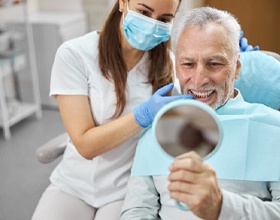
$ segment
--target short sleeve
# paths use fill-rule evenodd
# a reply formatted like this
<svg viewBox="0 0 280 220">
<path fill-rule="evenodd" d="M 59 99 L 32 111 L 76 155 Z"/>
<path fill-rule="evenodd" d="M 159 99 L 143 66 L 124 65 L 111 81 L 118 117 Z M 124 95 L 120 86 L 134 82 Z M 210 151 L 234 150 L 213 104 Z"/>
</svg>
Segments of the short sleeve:
<svg viewBox="0 0 280 220">
<path fill-rule="evenodd" d="M 59 47 L 56 53 L 52 69 L 51 77 L 50 90 L 50 96 L 61 94 L 66 95 L 88 95 L 88 76 L 86 75 L 85 66 L 83 61 L 79 55 L 79 51 L 77 47 L 71 46 L 71 41 L 63 44 Z"/>
</svg>

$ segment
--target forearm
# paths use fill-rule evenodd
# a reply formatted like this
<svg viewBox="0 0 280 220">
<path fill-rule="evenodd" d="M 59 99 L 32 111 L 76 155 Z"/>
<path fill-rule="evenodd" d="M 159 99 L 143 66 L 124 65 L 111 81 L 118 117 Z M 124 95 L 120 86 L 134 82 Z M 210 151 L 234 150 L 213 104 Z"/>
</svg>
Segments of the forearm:
<svg viewBox="0 0 280 220">
<path fill-rule="evenodd" d="M 160 207 L 159 200 L 159 196 L 154 184 L 153 178 L 148 176 L 144 177 L 138 177 L 132 176 L 129 181 L 128 186 L 127 192 L 122 210 L 121 215 L 121 220 L 154 220 L 158 219 L 158 212 Z"/>
<path fill-rule="evenodd" d="M 113 149 L 128 140 L 143 129 L 139 126 L 135 120 L 132 112 L 128 114 L 113 120 L 112 121 L 102 125 L 96 125 L 94 118 L 94 112 L 92 112 L 88 96 L 74 96 L 60 95 L 56 96 L 58 103 L 60 111 L 64 124 L 72 142 L 76 148 L 80 155 L 87 159 L 91 159 L 99 155 L 109 151 Z"/>
<path fill-rule="evenodd" d="M 224 190 L 223 191 L 223 201 L 222 208 L 220 213 L 219 220 L 227 220 L 244 219 L 248 220 L 261 219 L 280 219 L 280 201 L 265 202 L 255 196 L 243 194 L 237 194 Z"/>
<path fill-rule="evenodd" d="M 131 138 L 138 133 L 143 129 L 137 124 L 133 117 L 133 113 L 130 113 L 120 118 L 106 124 L 100 126 L 96 126 L 87 130 L 84 134 L 80 136 L 79 140 L 75 145 L 78 151 L 82 156 L 86 158 L 91 159 L 97 156 L 113 149 Z"/>
</svg>

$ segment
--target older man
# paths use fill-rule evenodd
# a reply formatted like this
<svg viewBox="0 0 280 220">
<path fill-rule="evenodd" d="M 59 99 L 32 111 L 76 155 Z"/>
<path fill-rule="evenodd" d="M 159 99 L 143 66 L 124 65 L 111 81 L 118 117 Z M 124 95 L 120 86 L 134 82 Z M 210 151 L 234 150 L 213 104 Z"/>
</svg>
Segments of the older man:
<svg viewBox="0 0 280 220">
<path fill-rule="evenodd" d="M 161 167 L 167 164 L 162 160 L 157 160 L 157 154 L 153 155 L 155 143 L 149 129 L 140 140 L 131 177 L 128 184 L 128 191 L 122 211 L 121 219 L 146 219 L 174 219 L 178 220 L 185 219 L 280 219 L 280 182 L 279 175 L 264 178 L 265 172 L 272 172 L 271 170 L 259 171 L 256 163 L 249 165 L 244 161 L 234 158 L 230 161 L 225 161 L 225 167 L 214 169 L 193 152 L 180 156 L 170 165 L 170 175 L 160 171 Z M 246 118 L 248 123 L 255 122 L 265 125 L 266 132 L 280 132 L 280 112 L 260 104 L 250 104 L 244 101 L 240 92 L 234 88 L 234 81 L 239 77 L 241 66 L 239 55 L 239 42 L 240 26 L 234 17 L 229 13 L 208 7 L 193 10 L 184 15 L 179 25 L 178 37 L 176 41 L 176 69 L 182 92 L 193 95 L 194 99 L 205 103 L 215 109 L 218 115 L 235 115 L 231 118 Z M 242 178 L 232 171 L 235 167 L 239 167 L 235 160 L 244 162 L 244 166 L 256 173 L 260 172 L 257 179 L 249 175 Z M 266 144 L 275 146 L 262 146 L 265 144 L 254 142 L 257 148 L 278 148 L 280 140 L 279 136 L 266 139 L 272 141 Z M 147 166 L 145 162 L 146 158 L 153 158 L 157 161 L 152 168 L 159 171 L 152 172 L 148 169 L 139 175 L 138 169 Z M 234 137 L 233 141 L 245 135 L 243 130 L 236 127 L 225 131 Z M 260 128 L 251 123 L 248 127 L 248 132 L 256 136 L 260 134 Z M 174 199 L 188 206 L 189 211 L 183 211 L 175 206 Z M 226 173 L 220 176 L 216 174 L 216 169 L 222 169 Z M 229 142 L 231 149 L 236 148 L 235 143 Z M 247 146 L 238 146 L 246 150 Z M 226 169 L 232 164 L 232 169 Z M 270 160 L 278 161 L 275 157 Z M 241 143 L 236 140 L 236 144 Z"/>
</svg>

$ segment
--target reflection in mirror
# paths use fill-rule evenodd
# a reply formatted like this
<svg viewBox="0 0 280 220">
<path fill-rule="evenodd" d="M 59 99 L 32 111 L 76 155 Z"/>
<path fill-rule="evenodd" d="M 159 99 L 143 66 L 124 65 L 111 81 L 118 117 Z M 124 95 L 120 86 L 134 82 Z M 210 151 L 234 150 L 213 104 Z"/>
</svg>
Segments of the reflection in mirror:
<svg viewBox="0 0 280 220">
<path fill-rule="evenodd" d="M 203 103 L 198 103 L 198 101 L 191 100 L 193 101 L 182 102 L 184 103 L 181 105 L 176 105 L 172 107 L 167 109 L 155 122 L 155 131 L 156 137 L 163 150 L 172 157 L 176 157 L 182 154 L 190 151 L 194 151 L 200 155 L 204 159 L 212 154 L 219 144 L 220 140 L 220 126 L 218 125 L 218 121 L 213 115 L 212 111 L 215 112 L 210 107 Z"/>
</svg>

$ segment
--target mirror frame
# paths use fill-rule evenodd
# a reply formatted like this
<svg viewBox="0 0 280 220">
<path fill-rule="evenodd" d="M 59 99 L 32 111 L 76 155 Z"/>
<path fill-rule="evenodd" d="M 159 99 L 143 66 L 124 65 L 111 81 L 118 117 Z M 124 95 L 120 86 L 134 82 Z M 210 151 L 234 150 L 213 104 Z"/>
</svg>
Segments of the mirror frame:
<svg viewBox="0 0 280 220">
<path fill-rule="evenodd" d="M 189 106 L 196 107 L 200 109 L 210 115 L 210 117 L 214 120 L 217 125 L 219 134 L 219 137 L 218 142 L 214 150 L 207 155 L 208 156 L 203 157 L 203 160 L 205 160 L 212 156 L 219 148 L 221 144 L 223 137 L 223 135 L 221 123 L 215 110 L 203 102 L 191 99 L 186 99 L 184 100 L 177 100 L 173 102 L 169 103 L 160 109 L 158 113 L 156 115 L 152 124 L 152 133 L 160 147 L 163 152 L 173 158 L 175 158 L 174 157 L 166 152 L 162 147 L 159 142 L 157 138 L 157 134 L 156 132 L 158 123 L 162 116 L 168 111 L 180 106 Z"/>
</svg>

